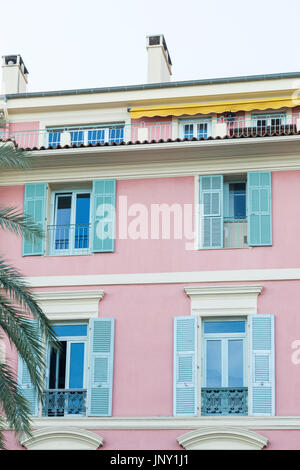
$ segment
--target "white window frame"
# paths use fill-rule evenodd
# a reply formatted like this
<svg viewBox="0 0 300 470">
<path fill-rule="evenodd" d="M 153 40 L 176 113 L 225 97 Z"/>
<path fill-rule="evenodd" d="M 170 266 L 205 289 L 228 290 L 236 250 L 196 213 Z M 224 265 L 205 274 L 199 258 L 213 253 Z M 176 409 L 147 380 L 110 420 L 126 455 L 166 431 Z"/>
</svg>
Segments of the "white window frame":
<svg viewBox="0 0 300 470">
<path fill-rule="evenodd" d="M 184 139 L 185 137 L 184 133 L 184 129 L 185 125 L 192 125 L 193 127 L 193 137 L 190 138 L 197 138 L 198 140 L 197 125 L 202 124 L 207 124 L 207 137 L 210 137 L 212 134 L 212 122 L 211 117 L 206 117 L 208 118 L 188 119 L 183 119 L 179 120 L 179 138 Z"/>
<path fill-rule="evenodd" d="M 258 127 L 257 121 L 260 120 L 266 120 L 267 122 L 266 126 L 270 127 L 271 125 L 271 120 L 274 119 L 281 119 L 281 124 L 279 125 L 285 125 L 286 123 L 286 114 L 285 112 L 279 113 L 281 112 L 277 113 L 273 112 L 275 113 L 266 113 L 252 114 L 252 127 Z"/>
<path fill-rule="evenodd" d="M 240 317 L 231 318 L 233 317 L 219 318 L 220 317 L 212 318 L 203 317 L 201 319 L 202 341 L 202 352 L 201 350 L 203 364 L 202 373 L 202 386 L 207 388 L 206 377 L 206 370 L 207 360 L 206 347 L 207 341 L 212 340 L 221 341 L 221 355 L 222 367 L 221 371 L 222 375 L 222 383 L 219 387 L 229 387 L 228 382 L 228 342 L 231 340 L 243 340 L 243 385 L 240 387 L 248 387 L 248 378 L 247 374 L 248 368 L 248 333 L 248 321 L 247 317 Z M 210 322 L 218 321 L 222 322 L 237 321 L 243 321 L 245 324 L 245 332 L 241 333 L 204 333 L 204 324 Z M 226 351 L 225 345 L 227 345 L 227 349 Z"/>
<path fill-rule="evenodd" d="M 87 332 L 86 336 L 57 336 L 58 341 L 63 341 L 67 342 L 66 359 L 66 367 L 65 376 L 66 390 L 72 390 L 69 388 L 70 370 L 70 362 L 71 344 L 78 343 L 84 343 L 84 361 L 83 384 L 83 389 L 87 389 L 87 376 L 88 352 L 89 330 L 89 324 L 86 322 L 79 323 L 75 322 L 61 323 L 54 322 L 53 327 L 60 326 L 67 326 L 82 325 L 86 326 Z M 45 379 L 46 379 L 46 388 L 49 389 L 49 380 L 50 358 L 50 351 L 51 347 L 49 344 L 48 348 L 47 361 L 47 371 Z"/>
<path fill-rule="evenodd" d="M 89 131 L 97 131 L 104 130 L 104 142 L 109 144 L 109 136 L 110 130 L 122 128 L 123 130 L 123 139 L 125 139 L 125 123 L 111 123 L 113 124 L 108 124 L 89 126 L 73 126 L 59 127 L 61 126 L 54 127 L 50 127 L 46 128 L 47 136 L 47 145 L 50 145 L 49 140 L 49 135 L 51 132 L 56 133 L 65 134 L 63 133 L 69 134 L 70 145 L 88 145 L 89 143 L 88 135 Z M 71 132 L 83 132 L 83 142 L 77 143 L 77 144 L 71 141 Z M 61 136 L 60 138 L 60 142 L 55 145 L 61 145 Z"/>
<path fill-rule="evenodd" d="M 190 286 L 183 288 L 191 301 L 191 315 L 196 315 L 198 322 L 198 334 L 197 341 L 198 347 L 197 356 L 198 365 L 197 386 L 198 416 L 201 416 L 201 390 L 203 386 L 203 369 L 204 365 L 203 358 L 203 348 L 202 323 L 208 319 L 217 320 L 242 319 L 246 320 L 246 352 L 247 362 L 244 369 L 246 376 L 245 382 L 249 392 L 250 384 L 250 333 L 249 316 L 257 313 L 257 301 L 258 295 L 262 292 L 263 286 L 259 285 L 230 285 L 220 286 Z"/>
<path fill-rule="evenodd" d="M 91 189 L 62 189 L 53 191 L 51 197 L 51 224 L 50 226 L 54 232 L 52 233 L 48 233 L 49 239 L 48 251 L 50 256 L 61 256 L 68 255 L 87 254 L 91 253 L 91 227 L 92 205 L 92 193 Z M 71 208 L 70 227 L 75 227 L 76 219 L 76 199 L 78 194 L 90 194 L 89 228 L 89 246 L 86 248 L 75 248 L 75 239 L 74 232 L 70 228 L 69 235 L 69 249 L 55 249 L 54 242 L 55 244 L 55 228 L 57 225 L 57 203 L 59 195 L 71 195 Z"/>
</svg>

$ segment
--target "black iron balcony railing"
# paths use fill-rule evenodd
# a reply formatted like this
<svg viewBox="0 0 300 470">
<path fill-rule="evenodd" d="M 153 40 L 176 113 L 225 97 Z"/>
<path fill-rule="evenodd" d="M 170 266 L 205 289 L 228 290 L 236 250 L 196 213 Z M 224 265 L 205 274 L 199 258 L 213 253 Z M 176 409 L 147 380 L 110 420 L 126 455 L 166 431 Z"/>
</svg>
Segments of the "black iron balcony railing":
<svg viewBox="0 0 300 470">
<path fill-rule="evenodd" d="M 69 415 L 86 415 L 86 390 L 82 389 L 50 389 L 44 391 L 43 400 L 43 407 L 42 414 L 43 416 L 54 417 Z"/>
<path fill-rule="evenodd" d="M 244 387 L 224 387 L 220 388 L 201 388 L 201 414 L 205 416 L 212 415 L 216 416 L 221 415 L 248 415 L 248 388 Z"/>
</svg>

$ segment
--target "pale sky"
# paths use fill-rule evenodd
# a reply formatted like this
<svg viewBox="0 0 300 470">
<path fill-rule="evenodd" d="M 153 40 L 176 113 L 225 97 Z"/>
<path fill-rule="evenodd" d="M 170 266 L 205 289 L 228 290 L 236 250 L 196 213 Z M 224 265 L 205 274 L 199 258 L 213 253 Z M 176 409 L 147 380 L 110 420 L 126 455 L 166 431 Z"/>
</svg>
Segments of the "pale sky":
<svg viewBox="0 0 300 470">
<path fill-rule="evenodd" d="M 20 53 L 29 72 L 28 92 L 141 84 L 147 82 L 147 65 L 146 36 L 150 34 L 164 34 L 173 64 L 171 81 L 300 71 L 299 28 L 300 0 L 179 0 L 20 0 L 1 1 L 0 56 Z"/>
</svg>

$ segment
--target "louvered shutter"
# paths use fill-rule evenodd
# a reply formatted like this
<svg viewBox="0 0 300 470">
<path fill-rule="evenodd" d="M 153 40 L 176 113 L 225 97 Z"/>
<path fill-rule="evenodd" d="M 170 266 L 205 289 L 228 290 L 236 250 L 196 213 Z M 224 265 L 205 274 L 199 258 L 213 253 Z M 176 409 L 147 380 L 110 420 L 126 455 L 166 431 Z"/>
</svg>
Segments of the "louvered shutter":
<svg viewBox="0 0 300 470">
<path fill-rule="evenodd" d="M 30 405 L 31 415 L 33 417 L 38 417 L 38 405 L 39 407 L 38 393 L 36 389 L 33 385 L 30 376 L 27 365 L 20 355 L 18 357 L 18 385 L 20 389 L 22 394 L 28 401 Z"/>
<path fill-rule="evenodd" d="M 25 362 L 18 353 L 18 376 L 17 382 L 22 394 L 28 401 L 30 405 L 31 412 L 31 416 L 34 417 L 38 416 L 39 410 L 39 402 L 38 393 L 37 389 L 33 386 L 28 368 Z M 28 323 L 32 324 L 36 330 L 39 324 L 37 320 L 28 320 Z M 39 334 L 40 338 L 41 340 L 41 336 Z"/>
<path fill-rule="evenodd" d="M 115 210 L 116 188 L 116 180 L 93 180 L 92 205 L 93 209 L 92 210 L 93 216 L 92 221 L 93 245 L 92 252 L 114 252 L 115 228 Z"/>
<path fill-rule="evenodd" d="M 173 411 L 175 416 L 180 415 L 188 415 L 197 416 L 197 318 L 192 316 L 190 317 L 174 317 L 174 374 Z"/>
<path fill-rule="evenodd" d="M 47 183 L 31 183 L 29 184 L 25 184 L 24 203 L 24 213 L 31 217 L 34 222 L 39 225 L 42 230 L 45 230 L 46 214 L 46 207 L 47 187 Z M 39 238 L 35 236 L 27 236 L 23 235 L 23 256 L 32 255 L 40 255 L 44 254 L 44 238 Z"/>
<path fill-rule="evenodd" d="M 200 176 L 200 242 L 201 248 L 223 248 L 223 175 L 213 175 L 209 176 Z"/>
<path fill-rule="evenodd" d="M 90 371 L 88 395 L 88 412 L 89 416 L 111 416 L 112 412 L 112 398 L 113 376 L 114 339 L 114 319 L 108 318 L 103 318 L 99 319 L 94 319 L 90 320 Z"/>
<path fill-rule="evenodd" d="M 254 416 L 275 415 L 275 378 L 274 355 L 274 315 L 250 315 L 250 379 L 249 402 L 249 414 Z"/>
<path fill-rule="evenodd" d="M 272 245 L 272 218 L 271 195 L 271 172 L 248 172 L 247 182 L 248 218 L 248 244 L 251 246 L 263 246 Z"/>
</svg>

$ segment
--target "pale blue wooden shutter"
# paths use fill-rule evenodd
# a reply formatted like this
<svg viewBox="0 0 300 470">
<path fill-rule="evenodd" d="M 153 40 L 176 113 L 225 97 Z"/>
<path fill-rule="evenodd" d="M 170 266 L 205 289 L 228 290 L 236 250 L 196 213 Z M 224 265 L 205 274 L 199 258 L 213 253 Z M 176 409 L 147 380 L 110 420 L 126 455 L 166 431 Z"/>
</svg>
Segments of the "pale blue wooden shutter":
<svg viewBox="0 0 300 470">
<path fill-rule="evenodd" d="M 17 382 L 22 394 L 28 401 L 30 405 L 31 412 L 31 416 L 34 417 L 38 416 L 39 410 L 39 405 L 38 390 L 33 385 L 28 368 L 25 362 L 22 358 L 20 354 L 18 354 L 18 377 Z M 35 328 L 39 328 L 39 322 L 36 320 L 27 320 L 28 323 L 32 324 Z M 40 330 L 36 330 L 39 334 L 40 339 L 41 341 L 41 337 Z"/>
<path fill-rule="evenodd" d="M 174 317 L 174 374 L 173 385 L 174 389 L 173 394 L 173 410 L 174 416 L 183 415 L 197 416 L 197 318 L 193 316 L 188 317 Z"/>
<path fill-rule="evenodd" d="M 92 204 L 93 210 L 92 226 L 93 240 L 93 245 L 92 252 L 114 252 L 115 228 L 115 211 L 116 189 L 116 180 L 95 180 L 93 183 Z"/>
<path fill-rule="evenodd" d="M 223 224 L 223 175 L 212 175 L 210 176 L 200 176 L 200 244 L 201 248 L 223 248 L 223 231 L 224 233 Z"/>
<path fill-rule="evenodd" d="M 24 214 L 29 215 L 34 222 L 39 225 L 42 230 L 45 230 L 46 214 L 46 207 L 47 187 L 47 183 L 31 183 L 29 184 L 25 184 L 24 205 Z M 40 238 L 33 236 L 23 236 L 23 256 L 32 255 L 40 255 L 44 254 L 44 238 Z"/>
<path fill-rule="evenodd" d="M 39 405 L 38 394 L 37 389 L 33 386 L 27 366 L 24 360 L 18 354 L 18 385 L 22 394 L 28 401 L 30 405 L 31 413 L 31 417 L 38 417 L 38 409 Z"/>
<path fill-rule="evenodd" d="M 111 416 L 112 412 L 112 399 L 113 377 L 114 345 L 114 319 L 110 318 L 103 318 L 99 319 L 92 319 L 90 322 L 90 370 L 88 396 L 88 416 Z"/>
<path fill-rule="evenodd" d="M 263 246 L 272 245 L 272 217 L 271 194 L 271 172 L 248 172 L 247 182 L 248 216 L 248 246 Z"/>
<path fill-rule="evenodd" d="M 275 415 L 275 387 L 274 342 L 274 315 L 265 315 L 259 314 L 250 316 L 250 379 L 249 402 L 249 414 L 254 416 Z"/>
</svg>

